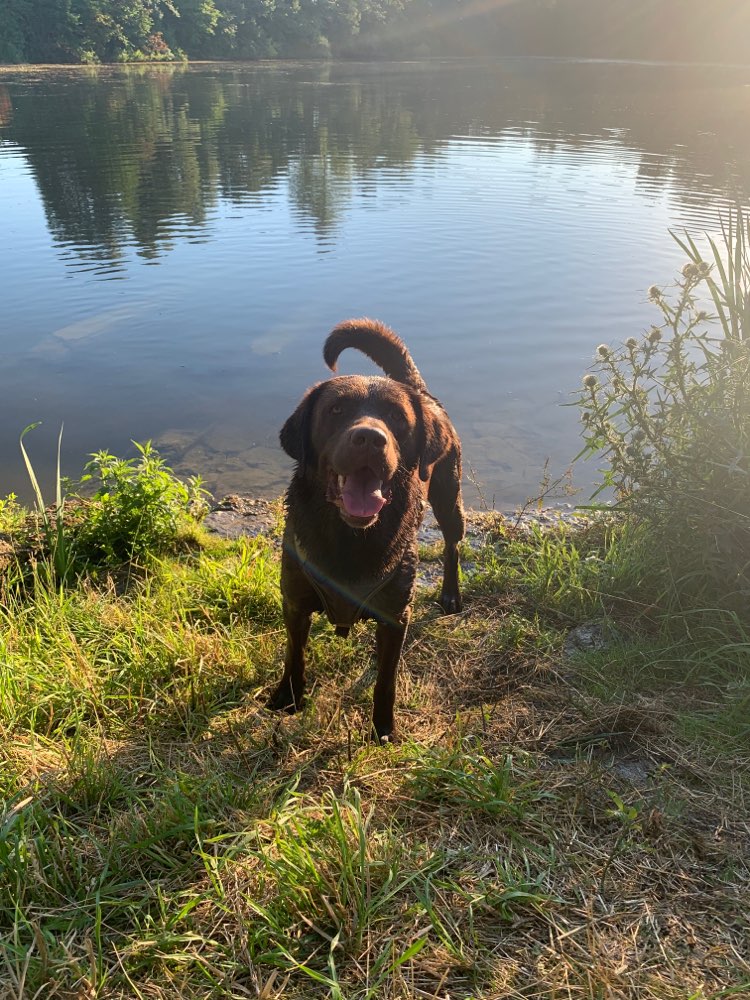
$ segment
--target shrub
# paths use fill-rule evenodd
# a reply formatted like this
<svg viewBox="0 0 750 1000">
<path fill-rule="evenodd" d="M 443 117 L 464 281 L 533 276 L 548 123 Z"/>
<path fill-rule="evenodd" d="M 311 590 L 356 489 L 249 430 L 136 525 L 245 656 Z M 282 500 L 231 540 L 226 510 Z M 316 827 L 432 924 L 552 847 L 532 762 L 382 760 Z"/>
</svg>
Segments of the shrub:
<svg viewBox="0 0 750 1000">
<path fill-rule="evenodd" d="M 199 477 L 193 477 L 182 483 L 148 442 L 141 444 L 134 442 L 139 454 L 137 458 L 127 460 L 115 457 L 106 450 L 94 453 L 85 468 L 81 484 L 95 482 L 99 484 L 77 531 L 78 550 L 80 557 L 93 564 L 118 565 L 128 561 L 136 561 L 165 550 L 174 540 L 180 525 L 187 517 L 201 517 L 207 511 L 206 494 Z"/>
<path fill-rule="evenodd" d="M 0 499 L 0 533 L 6 533 L 10 534 L 22 528 L 26 517 L 26 512 L 18 502 L 16 494 L 10 493 L 5 497 Z"/>
<path fill-rule="evenodd" d="M 648 296 L 661 313 L 661 320 L 642 338 L 629 338 L 622 347 L 598 346 L 596 363 L 584 378 L 580 398 L 585 446 L 581 454 L 603 456 L 606 462 L 596 495 L 609 486 L 615 491 L 617 506 L 651 524 L 683 589 L 690 580 L 702 594 L 709 584 L 712 596 L 746 595 L 750 584 L 750 234 L 750 226 L 740 213 L 725 226 L 723 252 L 710 240 L 714 263 L 703 260 L 693 240 L 678 241 L 690 257 L 672 289 L 651 288 Z M 710 314 L 703 308 L 700 296 L 708 290 L 717 312 Z"/>
</svg>

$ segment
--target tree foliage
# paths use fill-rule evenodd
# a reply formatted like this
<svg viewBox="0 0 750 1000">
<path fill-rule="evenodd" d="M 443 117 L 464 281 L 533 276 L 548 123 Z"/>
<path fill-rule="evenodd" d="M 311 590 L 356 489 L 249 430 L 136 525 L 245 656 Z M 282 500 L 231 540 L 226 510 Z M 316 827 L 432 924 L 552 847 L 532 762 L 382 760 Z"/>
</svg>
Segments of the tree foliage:
<svg viewBox="0 0 750 1000">
<path fill-rule="evenodd" d="M 475 55 L 523 54 L 745 61 L 750 26 L 750 4 L 725 0 L 606 0 L 516 0 L 491 5 L 484 0 L 0 0 L 0 62 L 102 62 L 180 58 L 249 59 L 268 57 Z"/>
<path fill-rule="evenodd" d="M 228 58 L 247 59 L 278 56 L 325 55 L 331 53 L 331 40 L 342 47 L 367 27 L 380 26 L 403 9 L 403 0 L 123 0 L 0 0 L 0 62 L 106 62 L 179 57 L 185 53 L 195 58 Z"/>
</svg>

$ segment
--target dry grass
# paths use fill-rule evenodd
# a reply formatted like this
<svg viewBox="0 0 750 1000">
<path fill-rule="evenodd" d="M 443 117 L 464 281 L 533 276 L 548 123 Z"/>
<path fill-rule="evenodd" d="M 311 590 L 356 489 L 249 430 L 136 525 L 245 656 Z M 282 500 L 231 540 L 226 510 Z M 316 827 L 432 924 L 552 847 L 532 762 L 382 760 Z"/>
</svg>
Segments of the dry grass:
<svg viewBox="0 0 750 1000">
<path fill-rule="evenodd" d="M 581 561 L 553 586 L 536 563 L 535 540 L 489 539 L 461 615 L 442 619 L 426 596 L 419 603 L 399 684 L 401 742 L 387 751 L 368 744 L 370 631 L 363 625 L 345 642 L 320 623 L 313 636 L 311 705 L 298 717 L 280 719 L 262 707 L 281 652 L 273 548 L 265 542 L 212 544 L 167 562 L 126 591 L 85 584 L 69 594 L 38 593 L 7 608 L 2 619 L 0 819 L 0 995 L 10 998 L 357 998 L 665 1000 L 750 996 L 748 751 L 744 737 L 720 729 L 718 744 L 685 724 L 692 716 L 718 719 L 732 686 L 711 676 L 683 686 L 666 669 L 663 639 L 647 631 L 603 652 L 564 662 L 560 651 L 569 625 L 592 611 L 593 589 L 581 599 Z M 663 666 L 644 683 L 649 657 Z"/>
</svg>

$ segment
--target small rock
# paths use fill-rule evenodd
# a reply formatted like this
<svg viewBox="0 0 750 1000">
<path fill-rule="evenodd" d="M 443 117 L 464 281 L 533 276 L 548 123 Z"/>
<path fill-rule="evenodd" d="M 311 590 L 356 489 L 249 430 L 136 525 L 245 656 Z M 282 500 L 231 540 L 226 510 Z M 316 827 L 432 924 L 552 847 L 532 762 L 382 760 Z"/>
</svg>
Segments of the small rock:
<svg viewBox="0 0 750 1000">
<path fill-rule="evenodd" d="M 563 645 L 563 656 L 568 659 L 584 653 L 597 652 L 607 649 L 617 638 L 616 634 L 610 623 L 605 621 L 592 621 L 576 627 L 569 632 Z"/>
</svg>

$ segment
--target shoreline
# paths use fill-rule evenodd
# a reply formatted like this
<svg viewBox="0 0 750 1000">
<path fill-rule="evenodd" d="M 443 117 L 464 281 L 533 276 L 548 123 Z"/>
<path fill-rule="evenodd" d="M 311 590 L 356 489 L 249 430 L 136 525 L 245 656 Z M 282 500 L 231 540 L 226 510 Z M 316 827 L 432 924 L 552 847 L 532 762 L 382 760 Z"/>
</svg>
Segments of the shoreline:
<svg viewBox="0 0 750 1000">
<path fill-rule="evenodd" d="M 278 509 L 283 499 L 269 500 L 242 494 L 229 494 L 219 500 L 214 501 L 202 524 L 208 531 L 226 539 L 235 539 L 243 536 L 254 537 L 268 533 L 276 522 Z M 484 534 L 500 522 L 522 527 L 540 526 L 552 527 L 562 522 L 583 523 L 592 514 L 578 511 L 571 505 L 564 505 L 511 511 L 466 509 L 466 541 L 470 544 L 479 542 Z M 421 544 L 430 544 L 440 541 L 441 535 L 431 511 L 428 507 L 417 538 Z"/>
</svg>

